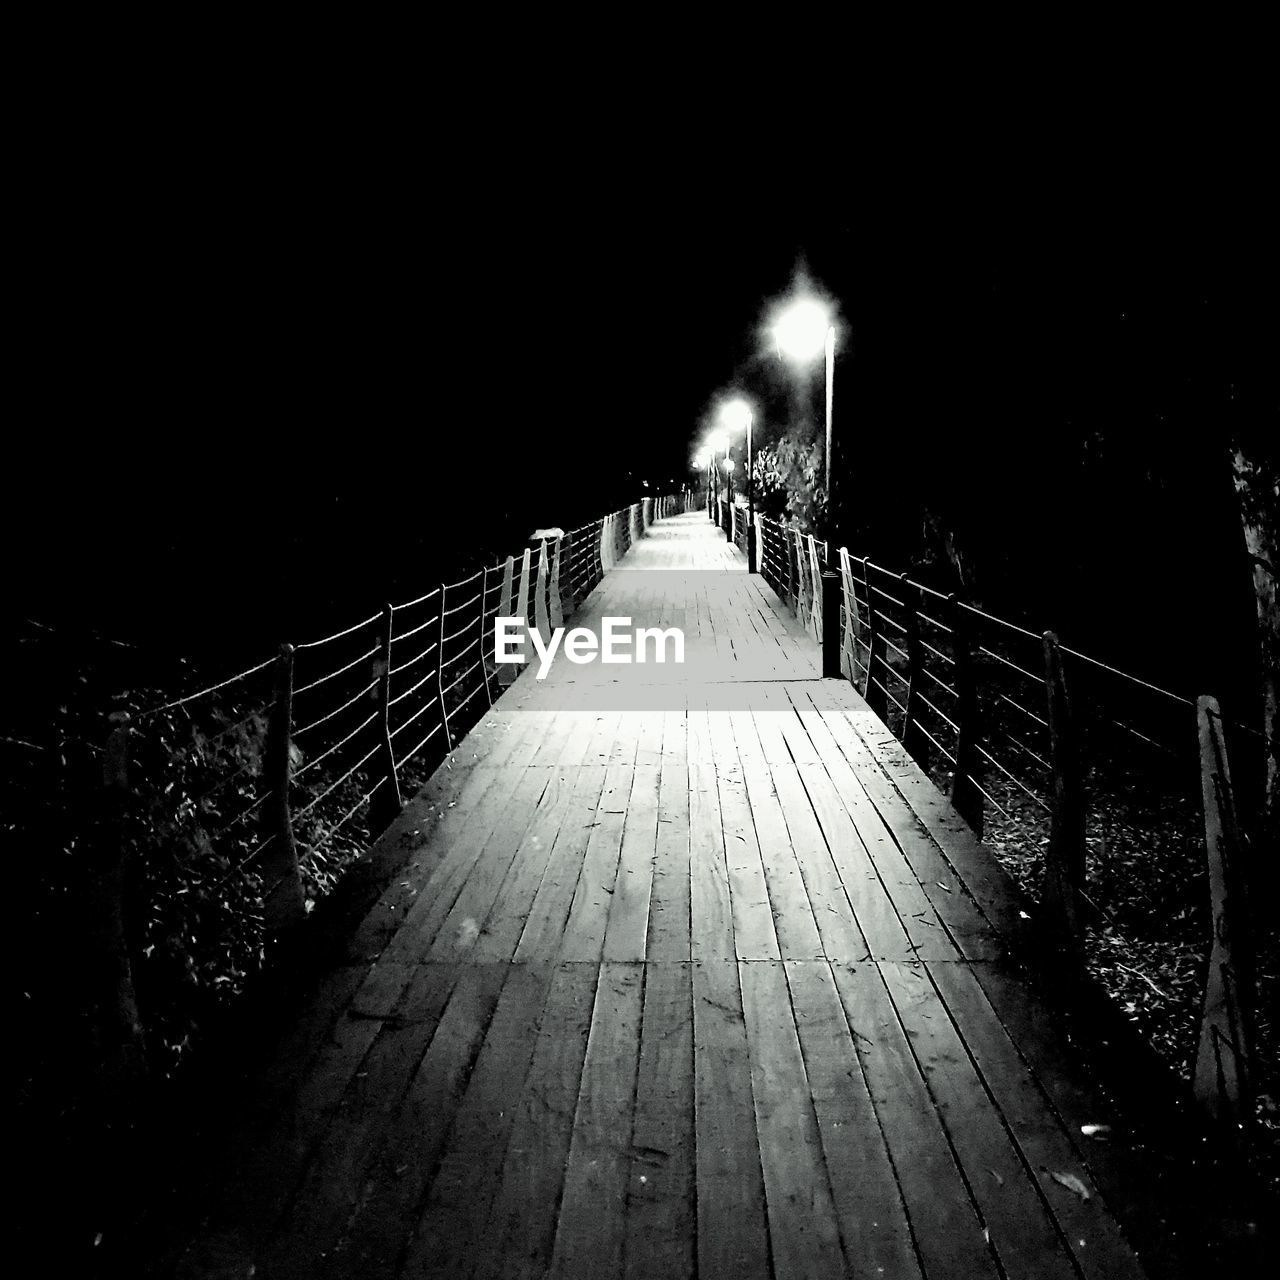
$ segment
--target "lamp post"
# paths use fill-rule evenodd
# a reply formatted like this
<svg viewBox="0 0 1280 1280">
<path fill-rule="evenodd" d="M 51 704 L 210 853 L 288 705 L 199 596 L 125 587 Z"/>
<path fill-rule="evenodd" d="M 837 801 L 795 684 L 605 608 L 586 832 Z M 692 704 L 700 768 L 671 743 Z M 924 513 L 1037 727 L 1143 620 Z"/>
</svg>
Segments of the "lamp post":
<svg viewBox="0 0 1280 1280">
<path fill-rule="evenodd" d="M 829 519 L 834 517 L 834 478 L 832 472 L 832 438 L 835 329 L 828 306 L 815 298 L 802 296 L 787 304 L 778 314 L 771 330 L 779 353 L 800 365 L 808 364 L 821 353 L 825 359 L 825 433 L 824 474 L 828 495 Z"/>
<path fill-rule="evenodd" d="M 706 472 L 706 504 L 709 518 L 711 510 L 711 474 L 710 470 L 711 464 L 710 453 L 708 449 L 704 447 L 695 454 L 693 462 L 694 467 L 699 473 Z"/>
<path fill-rule="evenodd" d="M 753 457 L 752 439 L 754 414 L 751 405 L 744 398 L 734 398 L 724 403 L 719 410 L 719 421 L 726 430 L 734 432 L 745 429 L 746 441 L 746 478 L 748 502 L 748 573 L 756 573 L 757 551 L 755 541 Z"/>
</svg>

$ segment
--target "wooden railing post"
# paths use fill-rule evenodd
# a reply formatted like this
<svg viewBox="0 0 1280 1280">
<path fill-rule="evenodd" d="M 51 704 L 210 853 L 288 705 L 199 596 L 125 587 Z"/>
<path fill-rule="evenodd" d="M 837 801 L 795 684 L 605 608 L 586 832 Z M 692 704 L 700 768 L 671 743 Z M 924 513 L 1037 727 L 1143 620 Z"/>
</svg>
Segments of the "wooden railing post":
<svg viewBox="0 0 1280 1280">
<path fill-rule="evenodd" d="M 93 1026 L 102 1084 L 108 1095 L 128 1091 L 148 1073 L 145 1040 L 133 978 L 127 934 L 124 895 L 124 864 L 127 850 L 123 816 L 131 793 L 129 775 L 129 717 L 123 714 L 108 735 L 103 756 L 102 820 L 86 878 L 86 922 L 91 953 L 86 980 L 95 994 Z"/>
<path fill-rule="evenodd" d="M 1241 847 L 1218 703 L 1213 697 L 1198 698 L 1197 713 L 1212 933 L 1193 1083 L 1195 1099 L 1235 1138 L 1252 1117 L 1253 990 L 1252 942 L 1248 922 Z"/>
<path fill-rule="evenodd" d="M 979 837 L 983 834 L 984 821 L 983 798 L 977 782 L 980 767 L 977 746 L 980 730 L 972 627 L 968 615 L 955 594 L 949 597 L 954 654 L 958 729 L 955 768 L 951 792 L 951 803 Z"/>
<path fill-rule="evenodd" d="M 381 646 L 376 687 L 377 715 L 376 726 L 379 744 L 379 779 L 370 807 L 370 823 L 375 832 L 384 829 L 401 813 L 402 803 L 389 727 L 389 715 L 391 696 L 391 682 L 393 615 L 392 605 L 386 603 L 383 610 Z"/>
<path fill-rule="evenodd" d="M 270 798 L 264 807 L 266 847 L 262 863 L 264 882 L 264 925 L 268 946 L 278 942 L 304 918 L 304 901 L 297 852 L 290 811 L 292 694 L 294 646 L 283 644 L 277 662 L 275 695 L 269 720 L 264 760 L 265 785 L 270 789 Z"/>
<path fill-rule="evenodd" d="M 840 574 L 827 569 L 821 576 L 823 679 L 838 679 L 841 675 L 841 589 Z"/>
<path fill-rule="evenodd" d="M 884 683 L 885 645 L 878 619 L 870 577 L 869 559 L 863 556 L 864 591 L 866 600 L 867 660 L 863 691 L 864 698 L 871 710 L 884 721 L 887 717 L 888 701 Z M 877 669 L 881 677 L 878 683 L 876 679 Z"/>
<path fill-rule="evenodd" d="M 925 770 L 929 769 L 928 740 L 920 720 L 921 684 L 924 669 L 920 619 L 923 601 L 921 588 L 910 581 L 905 571 L 899 578 L 899 590 L 907 612 L 905 640 L 908 663 L 908 679 L 906 691 L 902 743 L 909 755 Z"/>
<path fill-rule="evenodd" d="M 1052 798 L 1049 841 L 1046 847 L 1040 902 L 1040 916 L 1046 930 L 1045 941 L 1066 969 L 1065 978 L 1081 976 L 1084 970 L 1082 893 L 1085 882 L 1085 805 L 1078 742 L 1063 671 L 1061 651 L 1055 633 L 1043 633 L 1047 711 L 1052 771 Z"/>
</svg>

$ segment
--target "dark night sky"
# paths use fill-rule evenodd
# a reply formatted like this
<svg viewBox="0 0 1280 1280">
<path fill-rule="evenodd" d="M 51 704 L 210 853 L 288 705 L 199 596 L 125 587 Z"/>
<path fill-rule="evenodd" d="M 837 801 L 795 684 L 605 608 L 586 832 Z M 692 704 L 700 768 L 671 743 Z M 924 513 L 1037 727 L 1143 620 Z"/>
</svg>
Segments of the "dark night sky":
<svg viewBox="0 0 1280 1280">
<path fill-rule="evenodd" d="M 573 523 L 680 473 L 701 416 L 729 382 L 762 392 L 777 373 L 760 357 L 759 322 L 802 264 L 838 300 L 845 336 L 837 377 L 837 434 L 861 453 L 862 432 L 907 452 L 953 447 L 958 432 L 1007 440 L 1023 473 L 1035 471 L 1043 442 L 1092 412 L 1100 422 L 1140 422 L 1157 446 L 1187 367 L 1205 383 L 1238 382 L 1257 412 L 1274 412 L 1275 258 L 1261 186 L 1220 156 L 1201 169 L 1146 169 L 1122 154 L 1109 164 L 1031 173 L 1000 157 L 979 166 L 963 150 L 937 161 L 913 154 L 878 170 L 857 150 L 807 165 L 760 140 L 748 170 L 713 150 L 673 149 L 640 133 L 606 145 L 539 132 L 381 148 L 340 133 L 239 142 L 213 122 L 182 132 L 181 144 L 66 157 L 57 183 L 29 190 L 30 237 L 19 364 L 28 387 L 12 430 L 5 511 L 13 605 L 133 629 L 158 599 L 185 625 L 229 610 L 274 632 L 434 579 L 422 546 L 467 544 L 505 520 L 504 544 L 537 523 Z"/>
</svg>

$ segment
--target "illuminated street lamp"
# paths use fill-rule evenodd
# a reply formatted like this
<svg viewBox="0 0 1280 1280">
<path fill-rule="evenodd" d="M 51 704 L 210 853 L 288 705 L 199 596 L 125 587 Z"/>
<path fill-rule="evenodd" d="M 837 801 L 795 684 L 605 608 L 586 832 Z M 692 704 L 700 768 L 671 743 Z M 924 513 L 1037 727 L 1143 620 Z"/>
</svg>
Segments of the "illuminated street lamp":
<svg viewBox="0 0 1280 1280">
<path fill-rule="evenodd" d="M 748 504 L 748 573 L 756 573 L 756 561 L 752 433 L 754 416 L 752 408 L 748 401 L 739 397 L 725 402 L 720 409 L 718 417 L 720 424 L 730 432 L 744 431 L 746 438 L 746 469 Z"/>
<path fill-rule="evenodd" d="M 832 415 L 835 329 L 828 306 L 814 297 L 801 297 L 788 304 L 778 313 L 771 329 L 778 352 L 796 364 L 807 365 L 821 354 L 825 354 L 825 454 L 824 477 L 827 488 L 829 512 L 834 513 L 834 490 L 832 472 Z"/>
</svg>

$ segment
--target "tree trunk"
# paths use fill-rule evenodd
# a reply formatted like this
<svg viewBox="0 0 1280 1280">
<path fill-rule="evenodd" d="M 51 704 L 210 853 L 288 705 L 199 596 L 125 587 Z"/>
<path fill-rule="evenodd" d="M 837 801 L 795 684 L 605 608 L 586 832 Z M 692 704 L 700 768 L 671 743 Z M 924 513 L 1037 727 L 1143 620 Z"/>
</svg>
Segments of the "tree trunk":
<svg viewBox="0 0 1280 1280">
<path fill-rule="evenodd" d="M 1280 844 L 1280 602 L 1277 597 L 1277 565 L 1280 560 L 1277 522 L 1280 509 L 1280 469 L 1274 460 L 1237 446 L 1233 456 L 1233 474 L 1247 551 L 1251 560 L 1258 621 L 1265 744 L 1264 840 L 1274 849 Z"/>
</svg>

